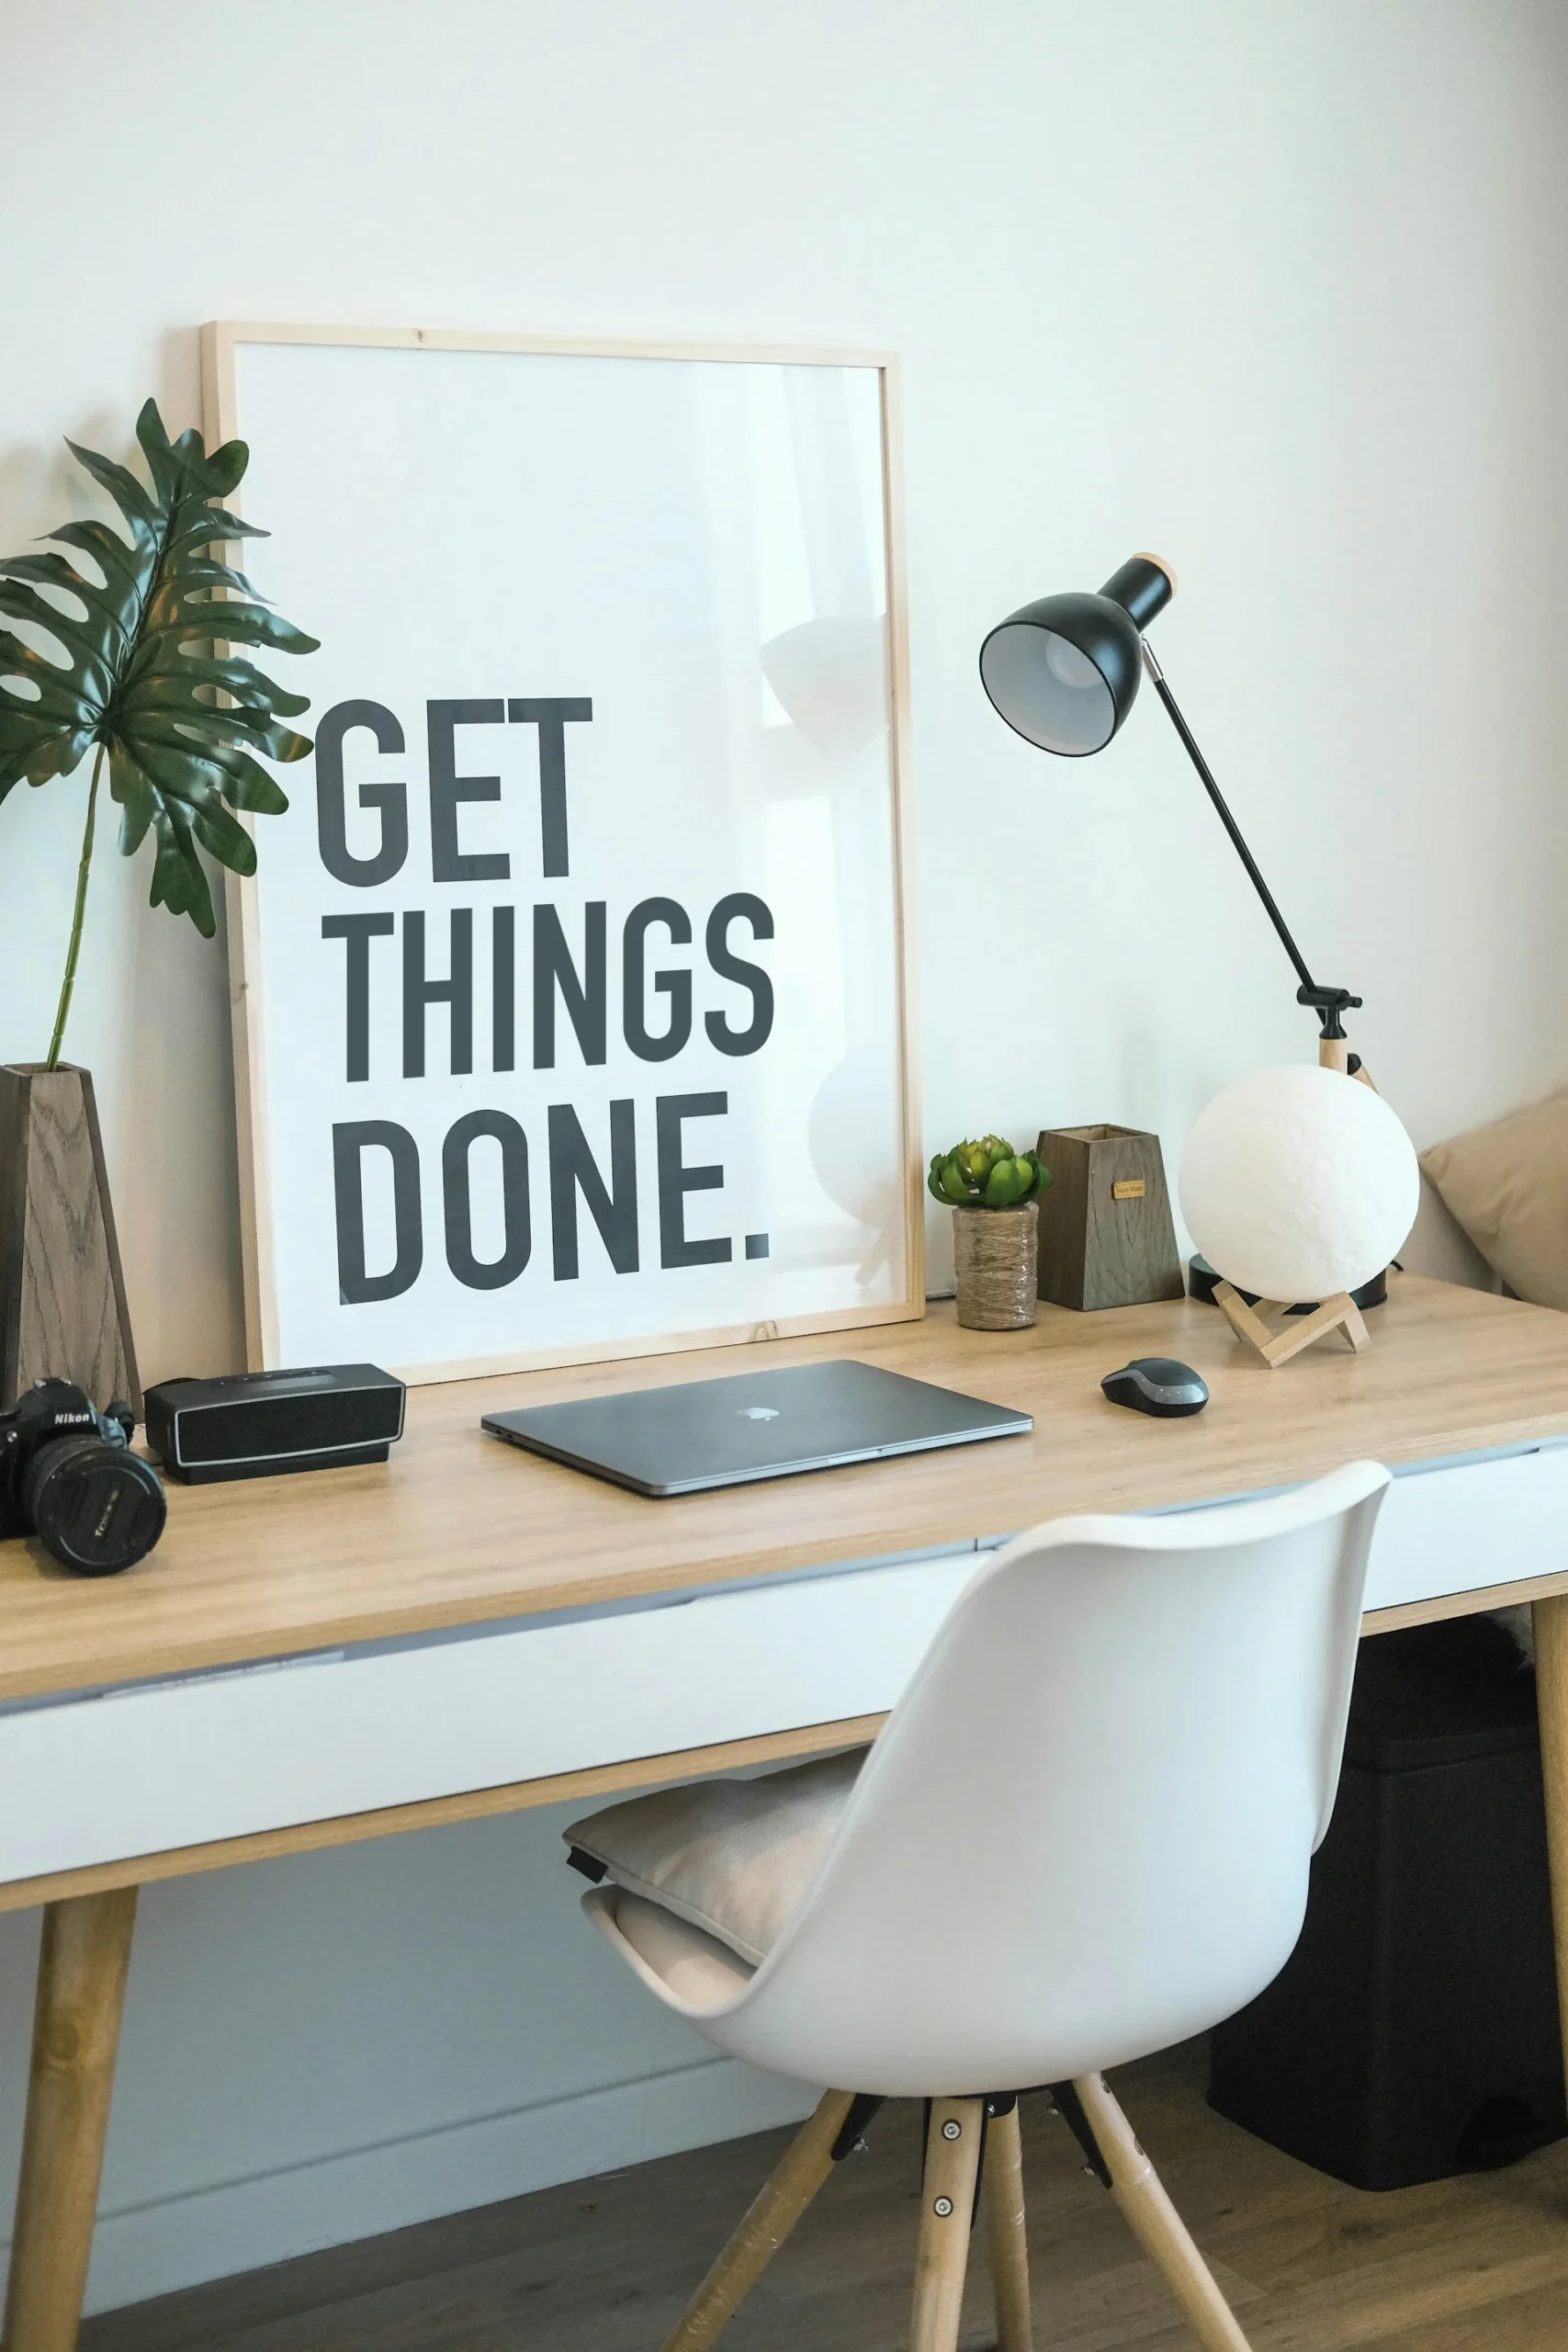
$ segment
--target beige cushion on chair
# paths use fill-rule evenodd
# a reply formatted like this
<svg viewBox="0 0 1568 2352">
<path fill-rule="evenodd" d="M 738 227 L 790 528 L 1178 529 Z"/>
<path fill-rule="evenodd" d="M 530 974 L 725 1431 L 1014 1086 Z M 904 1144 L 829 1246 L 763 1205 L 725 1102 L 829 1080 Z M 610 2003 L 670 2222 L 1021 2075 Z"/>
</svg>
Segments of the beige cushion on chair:
<svg viewBox="0 0 1568 2352">
<path fill-rule="evenodd" d="M 755 1970 L 731 1949 L 660 1905 L 623 1890 L 608 1880 L 601 1892 L 610 1896 L 614 1906 L 611 1917 L 615 1932 L 656 1978 L 660 1991 L 694 2011 L 712 2010 L 735 1998 L 751 1979 Z M 586 1900 L 592 1911 L 595 1898 Z"/>
<path fill-rule="evenodd" d="M 601 1864 L 615 1884 L 677 1915 L 755 1965 L 761 1962 L 811 1883 L 849 1798 L 867 1751 L 859 1748 L 751 1779 L 700 1781 L 618 1804 L 574 1824 L 563 1834 L 569 1846 Z"/>
<path fill-rule="evenodd" d="M 1454 1217 L 1491 1266 L 1520 1297 L 1539 1305 L 1568 1310 L 1568 1095 L 1562 1094 L 1421 1153 L 1420 1163 Z"/>
</svg>

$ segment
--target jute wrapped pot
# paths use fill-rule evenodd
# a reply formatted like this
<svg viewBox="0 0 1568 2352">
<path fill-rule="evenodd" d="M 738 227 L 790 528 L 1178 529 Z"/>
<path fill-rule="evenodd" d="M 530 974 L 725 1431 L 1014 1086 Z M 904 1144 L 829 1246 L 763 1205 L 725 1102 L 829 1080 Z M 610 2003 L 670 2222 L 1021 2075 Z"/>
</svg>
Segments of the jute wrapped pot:
<svg viewBox="0 0 1568 2352">
<path fill-rule="evenodd" d="M 1025 1329 L 1036 1321 L 1038 1276 L 1038 1201 L 1033 1199 L 1020 1206 L 995 1210 L 977 1207 L 953 1208 L 954 1250 L 958 1323 L 965 1328 L 996 1330 Z"/>
</svg>

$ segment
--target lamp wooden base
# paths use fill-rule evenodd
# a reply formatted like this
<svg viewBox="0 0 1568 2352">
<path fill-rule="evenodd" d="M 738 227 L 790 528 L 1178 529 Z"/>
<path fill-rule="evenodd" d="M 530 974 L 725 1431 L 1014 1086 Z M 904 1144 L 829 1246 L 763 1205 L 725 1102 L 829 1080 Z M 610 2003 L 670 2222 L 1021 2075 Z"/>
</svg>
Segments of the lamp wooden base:
<svg viewBox="0 0 1568 2352">
<path fill-rule="evenodd" d="M 1220 1282 L 1213 1297 L 1239 1338 L 1255 1349 L 1270 1369 L 1277 1368 L 1335 1330 L 1342 1330 L 1351 1348 L 1359 1353 L 1370 1344 L 1370 1335 L 1360 1312 L 1347 1291 L 1322 1301 L 1312 1313 L 1277 1327 L 1265 1318 L 1287 1309 L 1291 1303 L 1260 1299 L 1250 1307 L 1228 1282 Z"/>
</svg>

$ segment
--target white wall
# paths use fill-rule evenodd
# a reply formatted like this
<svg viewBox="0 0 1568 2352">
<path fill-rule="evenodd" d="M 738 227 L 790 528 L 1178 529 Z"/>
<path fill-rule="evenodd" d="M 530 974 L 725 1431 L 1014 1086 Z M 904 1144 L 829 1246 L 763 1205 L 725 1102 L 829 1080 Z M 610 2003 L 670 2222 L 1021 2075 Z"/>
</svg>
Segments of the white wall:
<svg viewBox="0 0 1568 2352">
<path fill-rule="evenodd" d="M 904 356 L 928 1136 L 1114 1118 L 1158 1127 L 1170 1151 L 1213 1088 L 1253 1064 L 1313 1051 L 1284 963 L 1153 702 L 1092 765 L 1049 763 L 1006 733 L 979 695 L 974 656 L 986 626 L 1032 594 L 1100 579 L 1134 547 L 1168 554 L 1182 589 L 1157 638 L 1168 670 L 1317 969 L 1367 997 L 1356 1041 L 1421 1143 L 1568 1080 L 1560 585 L 1568 473 L 1561 419 L 1568 187 L 1560 156 L 1568 25 L 1551 0 L 798 0 L 738 8 L 718 0 L 243 0 L 195 17 L 173 0 L 1 0 L 0 544 L 19 547 L 81 498 L 61 435 L 118 450 L 149 389 L 176 424 L 197 414 L 196 326 L 214 315 L 889 345 Z M 709 2130 L 774 2095 L 706 2074 L 593 1955 L 536 1818 L 281 1865 L 151 1894 L 134 1980 L 94 2301 L 110 2303 L 329 2235 L 371 2229 Z M 70 1050 L 96 1072 L 146 1375 L 238 1361 L 234 1168 L 222 954 L 142 904 L 149 875 L 104 841 Z M 15 793 L 0 813 L 0 1058 L 42 1052 L 68 922 L 84 781 Z M 0 2142 L 15 2143 L 31 1923 L 0 1921 Z M 660 2079 L 607 2105 L 539 2105 L 637 2075 Z"/>
</svg>

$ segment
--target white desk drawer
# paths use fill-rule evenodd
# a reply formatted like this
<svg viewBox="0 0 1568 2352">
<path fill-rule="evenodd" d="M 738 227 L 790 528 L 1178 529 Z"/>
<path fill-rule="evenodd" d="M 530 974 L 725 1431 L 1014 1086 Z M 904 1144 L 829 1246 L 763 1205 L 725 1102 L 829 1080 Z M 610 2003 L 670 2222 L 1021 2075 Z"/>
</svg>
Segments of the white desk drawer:
<svg viewBox="0 0 1568 2352">
<path fill-rule="evenodd" d="M 885 1710 L 897 1698 L 953 1599 L 979 1563 L 973 1553 L 779 1584 L 652 1608 L 342 1658 L 151 1687 L 0 1715 L 0 1880 L 8 1880 Z"/>
<path fill-rule="evenodd" d="M 1366 1607 L 1372 1611 L 1568 1570 L 1568 1446 L 1555 1446 L 1499 1459 L 1424 1470 L 1395 1477 L 1379 1515 L 1369 1569 Z"/>
</svg>

